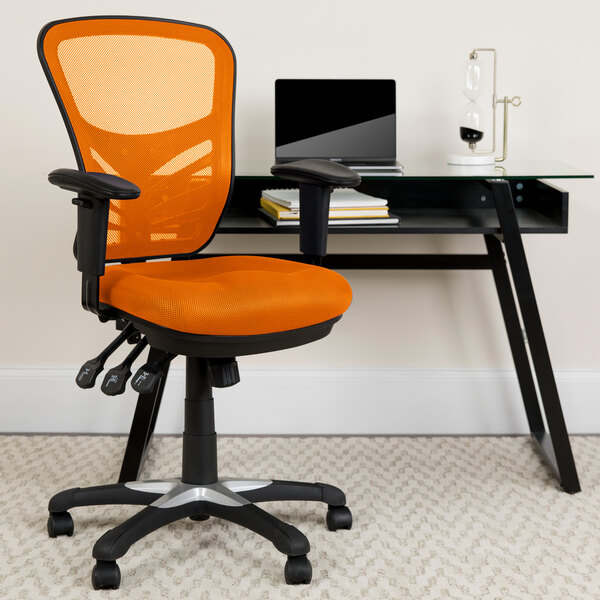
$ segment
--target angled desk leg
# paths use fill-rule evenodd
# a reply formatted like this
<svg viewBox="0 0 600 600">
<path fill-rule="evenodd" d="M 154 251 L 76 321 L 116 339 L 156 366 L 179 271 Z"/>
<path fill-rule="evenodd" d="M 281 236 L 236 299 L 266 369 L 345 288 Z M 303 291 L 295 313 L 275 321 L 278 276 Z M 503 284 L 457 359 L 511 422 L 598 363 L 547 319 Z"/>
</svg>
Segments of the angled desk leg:
<svg viewBox="0 0 600 600">
<path fill-rule="evenodd" d="M 139 394 L 119 477 L 119 482 L 136 481 L 142 468 L 153 433 L 168 373 L 169 366 L 167 362 L 164 374 L 153 392 L 148 394 Z M 151 348 L 148 357 L 148 362 L 152 362 L 162 355 L 163 351 Z"/>
<path fill-rule="evenodd" d="M 520 331 L 517 335 L 518 319 L 514 299 L 508 298 L 508 288 L 503 273 L 507 271 L 499 263 L 498 249 L 490 238 L 486 236 L 486 243 L 490 257 L 510 343 L 532 435 L 546 459 L 555 471 L 564 490 L 569 493 L 575 493 L 581 490 L 546 342 L 520 232 L 509 184 L 506 180 L 491 180 L 490 183 L 516 294 L 530 350 L 548 430 L 545 430 L 539 404 L 530 371 L 525 348 Z"/>
<path fill-rule="evenodd" d="M 544 432 L 545 428 L 531 369 L 530 363 L 522 332 L 521 324 L 510 281 L 501 242 L 494 235 L 486 234 L 484 237 L 504 321 L 510 347 L 529 425 L 531 432 Z"/>
</svg>

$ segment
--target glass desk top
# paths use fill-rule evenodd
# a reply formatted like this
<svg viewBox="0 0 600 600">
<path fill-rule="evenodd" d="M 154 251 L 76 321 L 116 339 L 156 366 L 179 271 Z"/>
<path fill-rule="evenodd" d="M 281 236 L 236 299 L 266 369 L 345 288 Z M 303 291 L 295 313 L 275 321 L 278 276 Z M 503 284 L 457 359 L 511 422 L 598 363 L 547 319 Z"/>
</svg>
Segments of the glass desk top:
<svg viewBox="0 0 600 600">
<path fill-rule="evenodd" d="M 548 179 L 593 178 L 592 174 L 582 171 L 559 161 L 547 160 L 509 160 L 489 166 L 463 166 L 449 165 L 442 160 L 438 161 L 430 160 L 406 160 L 401 162 L 404 168 L 402 173 L 361 174 L 362 179 L 377 180 L 406 179 L 416 180 L 421 179 L 451 179 L 478 180 L 494 178 L 509 179 Z M 270 167 L 275 163 L 268 161 L 237 160 L 236 165 L 236 177 L 246 179 L 270 177 Z"/>
</svg>

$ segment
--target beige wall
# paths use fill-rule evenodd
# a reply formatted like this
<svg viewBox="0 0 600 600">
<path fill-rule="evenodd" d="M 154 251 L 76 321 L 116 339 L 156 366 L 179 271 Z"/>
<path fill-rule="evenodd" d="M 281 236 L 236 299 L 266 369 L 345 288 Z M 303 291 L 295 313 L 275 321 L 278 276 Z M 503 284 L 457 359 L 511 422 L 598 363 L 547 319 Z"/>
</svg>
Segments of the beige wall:
<svg viewBox="0 0 600 600">
<path fill-rule="evenodd" d="M 499 93 L 523 97 L 523 106 L 511 111 L 510 156 L 516 158 L 558 159 L 600 176 L 599 39 L 600 6 L 596 0 L 547 1 L 427 0 L 416 2 L 372 0 L 235 1 L 203 2 L 198 0 L 93 2 L 55 0 L 11 3 L 1 43 L 4 79 L 2 141 L 3 189 L 0 243 L 2 294 L 0 365 L 76 365 L 95 354 L 114 334 L 78 307 L 79 280 L 71 254 L 75 217 L 69 194 L 47 185 L 45 175 L 55 167 L 75 166 L 68 140 L 35 54 L 35 38 L 42 25 L 50 20 L 83 14 L 138 14 L 162 16 L 207 24 L 219 29 L 234 46 L 238 57 L 237 152 L 240 159 L 273 157 L 273 81 L 278 77 L 389 77 L 398 80 L 398 157 L 439 158 L 462 147 L 457 138 L 457 115 L 465 100 L 460 91 L 463 63 L 472 47 L 493 46 L 499 51 Z M 329 338 L 304 348 L 244 359 L 244 364 L 264 365 L 506 367 L 511 362 L 490 274 L 483 272 L 371 272 L 346 272 L 356 297 L 350 310 Z M 553 361 L 557 367 L 600 369 L 600 250 L 597 241 L 600 228 L 600 181 L 561 181 L 559 185 L 571 192 L 570 235 L 527 237 L 526 246 Z M 331 239 L 330 249 L 409 252 L 480 251 L 484 243 L 472 237 L 346 236 Z M 292 249 L 293 240 L 251 236 L 220 236 L 213 250 L 236 251 Z"/>
</svg>

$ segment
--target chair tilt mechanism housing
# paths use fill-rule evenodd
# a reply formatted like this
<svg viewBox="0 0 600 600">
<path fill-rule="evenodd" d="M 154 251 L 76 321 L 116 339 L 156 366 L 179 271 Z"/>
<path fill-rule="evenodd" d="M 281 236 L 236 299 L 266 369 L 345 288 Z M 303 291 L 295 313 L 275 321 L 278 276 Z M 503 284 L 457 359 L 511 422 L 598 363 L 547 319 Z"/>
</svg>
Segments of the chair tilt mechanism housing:
<svg viewBox="0 0 600 600">
<path fill-rule="evenodd" d="M 311 500 L 328 504 L 326 524 L 331 531 L 351 528 L 352 517 L 341 489 L 323 483 L 219 478 L 212 388 L 232 386 L 239 381 L 236 357 L 294 347 L 320 339 L 327 335 L 351 303 L 351 288 L 342 276 L 319 266 L 326 248 L 330 188 L 358 186 L 360 178 L 346 167 L 325 161 L 309 160 L 273 166 L 272 173 L 299 184 L 301 211 L 300 249 L 305 259 L 295 262 L 257 256 L 204 257 L 200 252 L 211 242 L 232 191 L 234 162 L 233 121 L 236 64 L 233 50 L 223 36 L 207 26 L 143 17 L 106 16 L 68 19 L 47 24 L 38 35 L 38 54 L 64 120 L 75 153 L 78 169 L 56 169 L 49 174 L 50 183 L 76 194 L 77 232 L 74 249 L 82 281 L 82 304 L 103 322 L 114 321 L 121 333 L 101 354 L 85 363 L 76 378 L 80 388 L 92 388 L 110 355 L 125 342 L 135 345 L 123 361 L 106 373 L 101 389 L 107 395 L 123 394 L 135 359 L 149 346 L 149 359 L 131 379 L 133 389 L 145 395 L 164 385 L 170 361 L 179 354 L 186 357 L 185 422 L 181 476 L 161 480 L 133 481 L 61 491 L 49 500 L 48 535 L 72 535 L 74 527 L 69 510 L 81 506 L 112 504 L 143 505 L 141 511 L 104 534 L 93 547 L 92 583 L 95 589 L 120 587 L 121 575 L 117 562 L 137 540 L 168 523 L 187 517 L 200 521 L 216 516 L 244 526 L 271 541 L 287 558 L 283 575 L 289 584 L 309 583 L 312 576 L 308 540 L 300 531 L 259 508 L 255 503 L 278 500 Z"/>
</svg>

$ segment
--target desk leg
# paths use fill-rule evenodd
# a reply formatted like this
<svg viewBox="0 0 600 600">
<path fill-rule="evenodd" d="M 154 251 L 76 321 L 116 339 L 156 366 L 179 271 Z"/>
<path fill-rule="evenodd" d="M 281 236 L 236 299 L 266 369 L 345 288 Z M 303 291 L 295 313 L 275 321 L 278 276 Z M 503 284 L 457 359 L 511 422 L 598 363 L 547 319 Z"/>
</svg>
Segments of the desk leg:
<svg viewBox="0 0 600 600">
<path fill-rule="evenodd" d="M 504 262 L 494 242 L 486 235 L 486 240 L 513 356 L 532 435 L 546 459 L 555 471 L 565 491 L 569 493 L 580 492 L 580 486 L 545 338 L 516 215 L 509 183 L 504 180 L 494 180 L 490 182 L 508 260 L 536 375 L 541 401 L 549 430 L 545 430 L 536 391 L 532 379 L 528 360 L 520 329 L 514 298 L 510 299 L 507 293 L 510 285 Z"/>
<path fill-rule="evenodd" d="M 505 325 L 512 355 L 531 433 L 544 432 L 545 428 L 532 373 L 529 359 L 523 337 L 520 319 L 514 297 L 511 284 L 506 266 L 504 254 L 500 241 L 494 236 L 489 234 L 484 236 L 493 275 Z"/>
<path fill-rule="evenodd" d="M 142 468 L 153 433 L 168 373 L 169 362 L 164 368 L 164 374 L 152 393 L 144 394 L 139 394 L 119 477 L 119 482 L 136 481 Z M 163 351 L 150 348 L 147 362 L 152 362 L 164 354 Z"/>
</svg>

